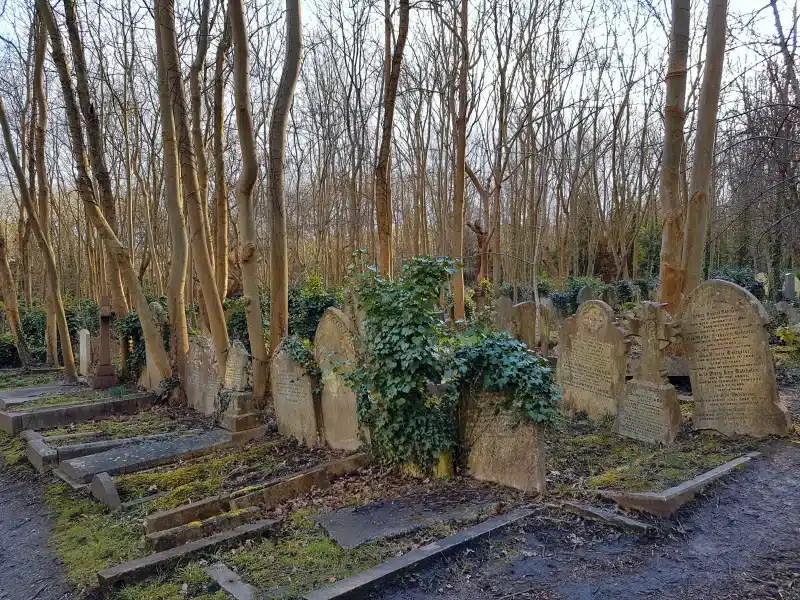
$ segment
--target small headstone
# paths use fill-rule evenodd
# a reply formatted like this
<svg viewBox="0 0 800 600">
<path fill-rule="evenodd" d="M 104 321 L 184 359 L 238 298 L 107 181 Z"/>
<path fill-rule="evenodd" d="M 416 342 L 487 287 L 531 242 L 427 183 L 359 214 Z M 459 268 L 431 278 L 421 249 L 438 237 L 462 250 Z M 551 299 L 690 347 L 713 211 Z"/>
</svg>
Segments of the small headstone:
<svg viewBox="0 0 800 600">
<path fill-rule="evenodd" d="M 327 308 L 318 326 L 315 338 L 314 354 L 321 371 L 322 394 L 320 402 L 324 439 L 332 449 L 355 450 L 360 446 L 359 429 L 356 412 L 356 394 L 344 381 L 344 372 L 353 369 L 356 358 L 355 341 L 357 334 L 352 323 L 342 311 L 336 308 Z"/>
<path fill-rule="evenodd" d="M 642 348 L 642 354 L 634 378 L 626 384 L 625 391 L 621 399 L 614 430 L 620 435 L 647 442 L 669 444 L 674 440 L 680 430 L 681 416 L 676 390 L 666 379 L 664 349 L 675 337 L 677 329 L 670 316 L 659 303 L 644 301 L 637 306 L 637 316 L 630 320 L 633 335 Z"/>
<path fill-rule="evenodd" d="M 607 414 L 616 415 L 619 399 L 624 389 L 629 341 L 624 330 L 617 325 L 612 308 L 600 300 L 589 300 L 580 305 L 576 314 L 568 319 L 559 331 L 559 354 L 556 371 L 557 381 L 561 387 L 564 407 L 574 411 L 586 411 L 592 418 L 599 418 Z"/>
<path fill-rule="evenodd" d="M 528 421 L 519 422 L 510 414 L 497 408 L 498 403 L 503 402 L 503 394 L 495 392 L 481 392 L 472 394 L 462 400 L 462 414 L 463 442 L 467 456 L 467 464 L 470 474 L 478 480 L 493 482 L 527 492 L 544 493 L 546 484 L 545 454 L 540 427 Z"/>
<path fill-rule="evenodd" d="M 790 327 L 800 323 L 800 311 L 793 305 L 786 301 L 778 301 L 775 306 L 778 314 L 786 315 L 788 324 Z"/>
<path fill-rule="evenodd" d="M 93 497 L 102 504 L 112 509 L 118 509 L 121 505 L 121 501 L 115 484 L 112 478 L 107 473 L 103 472 L 93 476 L 91 481 L 90 488 Z"/>
<path fill-rule="evenodd" d="M 547 354 L 549 347 L 549 337 L 553 319 L 552 312 L 542 303 L 539 307 L 538 331 L 536 327 L 536 307 L 534 302 L 530 301 L 514 305 L 514 332 L 517 338 L 533 350 L 539 350 L 543 355 Z"/>
<path fill-rule="evenodd" d="M 90 332 L 86 329 L 82 329 L 78 331 L 79 341 L 79 365 L 80 375 L 85 377 L 89 375 L 91 364 L 91 343 Z"/>
<path fill-rule="evenodd" d="M 203 334 L 189 337 L 189 351 L 187 360 L 186 391 L 188 406 L 206 415 L 212 415 L 216 413 L 219 407 L 218 395 L 220 390 L 220 385 L 217 378 L 215 355 L 212 340 Z"/>
<path fill-rule="evenodd" d="M 596 299 L 595 294 L 593 290 L 589 285 L 584 285 L 579 291 L 576 298 L 576 301 L 579 306 L 588 301 Z"/>
<path fill-rule="evenodd" d="M 248 388 L 250 367 L 250 356 L 243 343 L 239 340 L 235 340 L 231 346 L 228 355 L 225 372 L 224 388 L 236 391 L 243 391 Z"/>
<path fill-rule="evenodd" d="M 733 283 L 720 280 L 709 280 L 697 287 L 685 300 L 681 318 L 681 330 L 684 346 L 691 365 L 690 376 L 694 401 L 693 423 L 699 429 L 714 429 L 726 435 L 744 434 L 753 436 L 786 435 L 791 425 L 787 411 L 778 398 L 776 380 L 768 333 L 765 326 L 770 320 L 762 304 L 748 291 Z"/>
<path fill-rule="evenodd" d="M 286 352 L 280 349 L 272 359 L 271 370 L 271 387 L 279 434 L 290 436 L 310 447 L 319 442 L 318 423 L 319 411 L 315 401 L 313 392 L 315 385 L 304 366 L 297 362 Z"/>
<path fill-rule="evenodd" d="M 110 346 L 111 329 L 110 324 L 112 316 L 111 303 L 111 298 L 107 296 L 101 297 L 100 316 L 100 339 L 98 363 L 92 383 L 92 387 L 96 389 L 105 389 L 117 385 L 118 382 L 114 367 L 111 363 Z"/>
<path fill-rule="evenodd" d="M 615 287 L 609 285 L 603 289 L 602 300 L 608 304 L 612 309 L 616 311 L 619 307 L 618 295 Z"/>
<path fill-rule="evenodd" d="M 253 399 L 253 393 L 250 391 L 231 391 L 227 389 L 223 391 L 223 400 L 227 400 L 227 407 L 223 413 L 220 423 L 223 428 L 233 432 L 240 432 L 258 428 L 262 424 L 259 416 L 255 409 Z"/>
<path fill-rule="evenodd" d="M 783 298 L 788 301 L 794 301 L 797 297 L 796 277 L 795 277 L 794 273 L 785 273 L 782 294 L 783 292 Z"/>
</svg>

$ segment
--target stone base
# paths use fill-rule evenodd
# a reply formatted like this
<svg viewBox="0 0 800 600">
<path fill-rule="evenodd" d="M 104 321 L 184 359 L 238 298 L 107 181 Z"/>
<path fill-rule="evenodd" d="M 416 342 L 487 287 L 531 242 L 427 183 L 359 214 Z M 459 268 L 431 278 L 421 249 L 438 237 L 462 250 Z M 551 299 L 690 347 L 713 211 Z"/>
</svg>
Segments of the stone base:
<svg viewBox="0 0 800 600">
<path fill-rule="evenodd" d="M 625 392 L 620 400 L 619 408 L 614 428 L 615 432 L 623 436 L 651 443 L 659 443 L 667 445 L 673 442 L 680 429 L 681 419 L 680 407 L 675 389 L 671 384 L 657 384 L 632 380 L 626 384 Z"/>
<path fill-rule="evenodd" d="M 95 375 L 92 379 L 92 389 L 106 389 L 118 385 L 118 379 L 113 366 L 111 365 L 98 365 L 95 371 Z"/>
<path fill-rule="evenodd" d="M 234 432 L 241 432 L 259 427 L 262 423 L 259 414 L 254 411 L 253 392 L 245 391 L 234 391 L 226 390 L 222 393 L 228 398 L 228 404 L 226 409 L 220 419 L 220 425 L 227 430 Z"/>
<path fill-rule="evenodd" d="M 255 413 L 250 413 L 238 415 L 232 415 L 226 412 L 222 416 L 220 424 L 223 428 L 233 432 L 239 432 L 255 428 L 261 425 L 261 420 L 259 415 Z"/>
</svg>

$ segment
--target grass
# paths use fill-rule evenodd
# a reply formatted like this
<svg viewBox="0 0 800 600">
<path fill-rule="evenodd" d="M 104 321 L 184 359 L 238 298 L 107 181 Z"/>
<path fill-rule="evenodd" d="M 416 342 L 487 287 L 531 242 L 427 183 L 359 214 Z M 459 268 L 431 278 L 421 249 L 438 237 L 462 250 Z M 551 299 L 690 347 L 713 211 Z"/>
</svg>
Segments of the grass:
<svg viewBox="0 0 800 600">
<path fill-rule="evenodd" d="M 50 372 L 44 373 L 30 372 L 26 373 L 21 371 L 5 371 L 0 373 L 0 390 L 19 387 L 28 387 L 46 385 L 53 382 L 57 372 Z"/>
<path fill-rule="evenodd" d="M 225 449 L 211 453 L 186 465 L 176 467 L 172 466 L 164 469 L 150 472 L 119 476 L 115 479 L 122 501 L 139 498 L 147 495 L 149 490 L 154 487 L 160 491 L 169 491 L 168 494 L 150 503 L 149 510 L 154 511 L 171 509 L 186 503 L 191 500 L 195 501 L 216 494 L 225 481 L 225 477 L 235 469 L 253 467 L 265 474 L 270 474 L 278 468 L 273 452 L 273 447 L 267 443 L 236 450 Z"/>
<path fill-rule="evenodd" d="M 689 431 L 684 428 L 673 445 L 666 447 L 649 445 L 619 436 L 612 432 L 613 421 L 607 419 L 598 423 L 580 415 L 571 419 L 566 417 L 553 429 L 547 432 L 548 466 L 554 494 L 570 496 L 598 489 L 610 489 L 632 491 L 660 491 L 687 480 L 758 447 L 759 441 L 747 438 L 726 438 L 709 434 Z"/>
<path fill-rule="evenodd" d="M 89 392 L 85 393 L 72 395 L 56 394 L 50 394 L 44 395 L 26 402 L 24 404 L 16 406 L 10 410 L 18 412 L 28 412 L 44 408 L 50 408 L 58 406 L 64 406 L 88 403 L 106 398 L 96 392 Z"/>
<path fill-rule="evenodd" d="M 19 437 L 11 435 L 5 432 L 0 431 L 0 458 L 3 464 L 13 469 L 22 468 L 29 464 L 26 459 L 27 443 Z"/>
<path fill-rule="evenodd" d="M 171 577 L 161 580 L 134 586 L 129 586 L 120 590 L 113 596 L 114 600 L 182 600 L 189 598 L 196 600 L 227 600 L 228 596 L 222 590 L 210 591 L 218 587 L 197 563 L 191 563 L 177 570 Z M 186 585 L 185 594 L 181 589 Z"/>
<path fill-rule="evenodd" d="M 116 439 L 155 434 L 178 430 L 190 429 L 197 425 L 193 423 L 177 421 L 166 411 L 158 407 L 132 415 L 115 415 L 102 420 L 77 423 L 62 427 L 52 429 L 47 431 L 47 435 L 59 435 L 79 433 L 100 433 L 104 438 Z"/>
<path fill-rule="evenodd" d="M 343 549 L 326 535 L 312 520 L 313 512 L 305 509 L 294 512 L 291 518 L 286 520 L 279 535 L 262 541 L 243 551 L 223 556 L 224 561 L 234 568 L 251 584 L 277 598 L 291 598 L 353 575 L 435 539 L 445 537 L 453 532 L 452 528 L 440 525 L 411 536 L 390 540 L 376 540 L 353 549 Z"/>
</svg>

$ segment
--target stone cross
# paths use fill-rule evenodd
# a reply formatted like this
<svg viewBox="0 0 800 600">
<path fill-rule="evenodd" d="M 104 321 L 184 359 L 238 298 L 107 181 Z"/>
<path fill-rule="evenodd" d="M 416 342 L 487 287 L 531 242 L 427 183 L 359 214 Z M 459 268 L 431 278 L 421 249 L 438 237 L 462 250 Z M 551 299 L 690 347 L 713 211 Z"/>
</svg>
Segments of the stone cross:
<svg viewBox="0 0 800 600">
<path fill-rule="evenodd" d="M 112 316 L 112 311 L 110 305 L 112 300 L 107 296 L 102 296 L 100 304 L 100 338 L 98 364 L 93 381 L 92 387 L 96 389 L 105 389 L 116 385 L 118 381 L 113 365 L 111 364 L 110 347 L 110 324 Z"/>
<path fill-rule="evenodd" d="M 635 375 L 635 379 L 656 384 L 667 383 L 664 351 L 667 346 L 675 341 L 679 332 L 679 326 L 672 319 L 669 313 L 663 310 L 664 303 L 660 303 L 649 301 L 641 301 L 637 307 L 637 315 L 629 320 L 632 335 L 640 345 L 642 350 L 641 359 Z"/>
</svg>

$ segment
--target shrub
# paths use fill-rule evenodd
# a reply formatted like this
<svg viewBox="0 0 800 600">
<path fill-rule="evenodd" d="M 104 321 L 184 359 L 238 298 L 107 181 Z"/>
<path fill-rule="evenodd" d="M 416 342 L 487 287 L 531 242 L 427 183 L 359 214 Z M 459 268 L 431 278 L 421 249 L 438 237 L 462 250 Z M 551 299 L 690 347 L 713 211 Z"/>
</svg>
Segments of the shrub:
<svg viewBox="0 0 800 600">
<path fill-rule="evenodd" d="M 635 286 L 633 281 L 629 280 L 619 280 L 612 283 L 613 287 L 614 286 L 619 304 L 625 304 L 634 301 L 634 290 Z"/>
<path fill-rule="evenodd" d="M 313 341 L 317 327 L 326 309 L 330 307 L 341 305 L 341 296 L 331 291 L 326 290 L 320 277 L 313 275 L 308 277 L 303 286 L 290 289 L 289 294 L 289 333 L 300 338 Z"/>
<path fill-rule="evenodd" d="M 763 281 L 758 281 L 755 277 L 755 272 L 751 267 L 732 265 L 727 265 L 712 272 L 711 278 L 716 279 L 720 279 L 732 282 L 746 289 L 758 299 L 763 301 L 765 292 Z"/>
<path fill-rule="evenodd" d="M 132 349 L 128 358 L 128 368 L 132 377 L 137 378 L 146 364 L 146 348 L 143 336 L 143 332 L 138 314 L 132 311 L 123 317 L 116 320 L 115 325 L 119 331 L 120 335 L 120 344 L 128 343 L 128 340 L 132 340 Z M 169 351 L 170 331 L 169 325 L 165 325 L 162 330 L 164 347 Z"/>
<path fill-rule="evenodd" d="M 229 339 L 231 343 L 238 339 L 246 348 L 250 353 L 251 351 L 243 296 L 238 296 L 224 302 L 223 307 L 226 313 L 226 321 Z M 260 292 L 260 302 L 262 326 L 266 332 L 269 328 L 270 301 L 268 293 Z"/>
<path fill-rule="evenodd" d="M 10 332 L 0 334 L 0 368 L 15 368 L 21 366 L 17 349 L 13 342 L 13 340 Z"/>
</svg>

